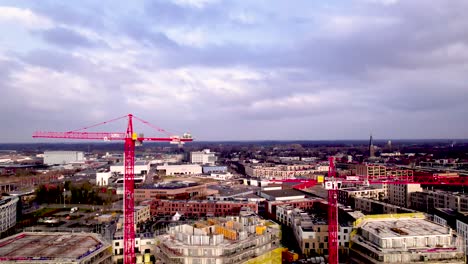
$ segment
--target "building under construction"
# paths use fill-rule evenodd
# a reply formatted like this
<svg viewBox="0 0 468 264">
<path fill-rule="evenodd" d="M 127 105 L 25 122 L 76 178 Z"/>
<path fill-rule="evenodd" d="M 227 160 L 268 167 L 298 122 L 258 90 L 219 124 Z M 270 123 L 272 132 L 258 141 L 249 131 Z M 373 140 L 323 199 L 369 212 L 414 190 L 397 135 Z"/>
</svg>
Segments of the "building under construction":
<svg viewBox="0 0 468 264">
<path fill-rule="evenodd" d="M 179 264 L 186 263 L 203 263 L 224 264 L 257 263 L 252 259 L 259 258 L 258 263 L 281 263 L 280 236 L 280 227 L 275 223 L 261 219 L 250 211 L 242 211 L 239 216 L 228 217 L 224 218 L 214 218 L 197 222 L 193 225 L 182 225 L 171 227 L 166 235 L 157 236 L 157 242 L 160 253 L 156 256 L 167 264 L 175 263 Z"/>
<path fill-rule="evenodd" d="M 416 214 L 380 215 L 368 216 L 356 221 L 357 229 L 351 234 L 350 253 L 350 262 L 358 264 L 379 263 L 446 263 L 457 264 L 465 263 L 464 243 L 462 238 L 457 236 L 451 228 L 437 224 L 425 219 L 423 214 L 417 212 Z"/>
<path fill-rule="evenodd" d="M 111 245 L 103 241 L 98 235 L 91 233 L 75 233 L 25 232 L 12 236 L 8 237 L 0 241 L 0 263 L 22 263 L 26 264 L 39 263 L 86 264 L 112 264 L 112 252 Z"/>
</svg>

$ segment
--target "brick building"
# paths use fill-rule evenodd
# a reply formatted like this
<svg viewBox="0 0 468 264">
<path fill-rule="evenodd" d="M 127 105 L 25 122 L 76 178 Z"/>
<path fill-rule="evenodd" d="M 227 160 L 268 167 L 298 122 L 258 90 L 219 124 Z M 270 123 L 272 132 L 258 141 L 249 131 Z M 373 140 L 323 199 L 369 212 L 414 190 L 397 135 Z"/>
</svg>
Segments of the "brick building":
<svg viewBox="0 0 468 264">
<path fill-rule="evenodd" d="M 200 201 L 192 200 L 188 201 L 184 200 L 162 200 L 156 199 L 151 202 L 151 215 L 156 216 L 154 215 L 164 216 L 173 215 L 176 213 L 189 217 L 219 216 L 234 215 L 238 215 L 242 208 L 245 207 L 251 208 L 253 212 L 258 213 L 258 204 L 255 202 L 246 202 L 224 201 L 210 201 L 204 200 Z"/>
</svg>

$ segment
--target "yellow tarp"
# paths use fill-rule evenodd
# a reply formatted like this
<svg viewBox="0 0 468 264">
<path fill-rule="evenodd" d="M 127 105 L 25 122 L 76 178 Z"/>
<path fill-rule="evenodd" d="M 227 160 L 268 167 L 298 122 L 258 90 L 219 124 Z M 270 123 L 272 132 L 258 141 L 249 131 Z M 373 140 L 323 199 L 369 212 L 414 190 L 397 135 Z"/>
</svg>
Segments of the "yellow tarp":
<svg viewBox="0 0 468 264">
<path fill-rule="evenodd" d="M 277 248 L 262 255 L 242 263 L 247 264 L 281 264 L 282 262 L 282 252 L 286 249 L 282 248 Z"/>
</svg>

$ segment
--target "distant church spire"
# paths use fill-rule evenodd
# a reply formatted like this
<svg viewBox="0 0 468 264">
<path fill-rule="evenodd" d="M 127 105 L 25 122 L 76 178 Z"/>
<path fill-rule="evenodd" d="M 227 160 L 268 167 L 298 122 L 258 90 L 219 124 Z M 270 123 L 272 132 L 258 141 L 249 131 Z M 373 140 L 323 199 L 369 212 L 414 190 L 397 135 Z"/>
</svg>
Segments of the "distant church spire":
<svg viewBox="0 0 468 264">
<path fill-rule="evenodd" d="M 375 151 L 373 143 L 373 139 L 372 134 L 370 134 L 369 147 L 369 156 L 370 158 L 374 158 L 375 156 Z"/>
</svg>

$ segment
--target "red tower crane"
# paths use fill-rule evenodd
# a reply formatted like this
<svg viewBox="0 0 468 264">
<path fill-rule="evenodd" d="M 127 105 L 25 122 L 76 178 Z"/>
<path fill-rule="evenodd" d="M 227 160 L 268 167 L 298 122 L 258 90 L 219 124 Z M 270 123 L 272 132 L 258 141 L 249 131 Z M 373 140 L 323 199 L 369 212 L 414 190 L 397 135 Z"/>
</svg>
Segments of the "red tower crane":
<svg viewBox="0 0 468 264">
<path fill-rule="evenodd" d="M 338 219 L 338 191 L 342 184 L 353 184 L 366 186 L 372 184 L 400 184 L 443 185 L 450 186 L 448 185 L 468 186 L 468 177 L 449 177 L 425 176 L 421 177 L 409 176 L 381 176 L 371 177 L 363 176 L 341 177 L 337 177 L 335 168 L 334 157 L 329 157 L 329 168 L 328 175 L 323 182 L 324 186 L 328 193 L 328 207 L 327 211 L 328 217 L 328 242 L 329 264 L 339 264 L 338 245 L 338 234 L 339 230 Z M 292 188 L 301 189 L 309 188 L 319 183 L 315 180 L 307 179 L 284 179 L 282 180 L 270 180 L 271 182 L 290 183 L 298 183 Z"/>
<path fill-rule="evenodd" d="M 334 161 L 334 157 L 329 157 L 329 173 L 324 182 L 325 189 L 328 189 L 328 242 L 329 264 L 339 264 L 338 253 L 338 203 L 337 198 L 338 190 L 342 184 L 355 184 L 359 185 L 382 184 L 411 184 L 434 185 L 453 185 L 468 186 L 468 177 L 452 177 L 444 178 L 431 176 L 429 177 L 422 177 L 406 176 L 402 177 L 398 176 L 388 176 L 376 177 L 356 176 L 351 180 L 336 177 L 336 173 Z"/>
<path fill-rule="evenodd" d="M 167 142 L 180 145 L 193 140 L 190 134 L 186 133 L 181 137 L 172 135 L 165 130 L 155 126 L 144 120 L 130 114 L 124 116 L 90 126 L 75 130 L 66 132 L 45 132 L 39 131 L 33 133 L 33 138 L 51 138 L 74 139 L 97 140 L 111 141 L 120 140 L 124 140 L 124 264 L 135 264 L 135 240 L 134 217 L 134 173 L 135 151 L 135 145 L 139 144 L 143 141 L 158 141 Z M 127 129 L 125 133 L 119 132 L 92 132 L 82 131 L 118 120 L 128 118 Z M 134 132 L 133 125 L 133 118 L 150 127 L 166 134 L 169 137 L 147 137 L 139 136 Z"/>
</svg>

